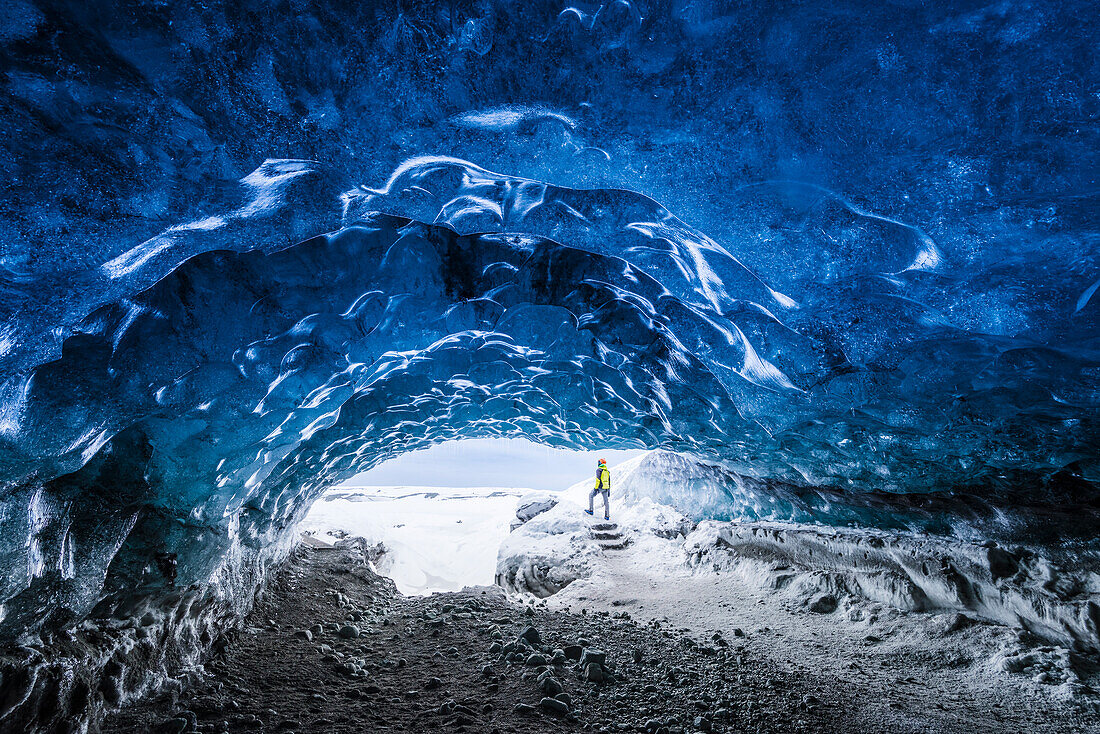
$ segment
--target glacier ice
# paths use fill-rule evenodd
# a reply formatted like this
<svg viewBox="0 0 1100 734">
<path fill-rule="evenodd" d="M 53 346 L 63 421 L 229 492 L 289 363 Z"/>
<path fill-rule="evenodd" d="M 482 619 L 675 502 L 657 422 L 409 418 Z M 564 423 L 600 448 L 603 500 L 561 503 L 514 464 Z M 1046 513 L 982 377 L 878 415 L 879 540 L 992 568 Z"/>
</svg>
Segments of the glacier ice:
<svg viewBox="0 0 1100 734">
<path fill-rule="evenodd" d="M 511 435 L 564 446 L 658 447 L 688 455 L 700 492 L 686 509 L 698 517 L 781 519 L 1073 542 L 1096 535 L 1100 361 L 1095 169 L 1100 145 L 1087 3 L 1006 6 L 847 2 L 812 8 L 771 3 L 401 3 L 311 3 L 273 11 L 263 3 L 181 2 L 17 2 L 0 18 L 3 190 L 0 194 L 0 532 L 0 637 L 28 644 L 88 620 L 121 625 L 139 609 L 192 643 L 218 634 L 289 545 L 289 531 L 322 489 L 390 456 L 451 438 Z M 97 664 L 119 681 L 138 674 L 107 655 Z M 143 671 L 157 671 L 158 650 L 147 649 Z"/>
</svg>

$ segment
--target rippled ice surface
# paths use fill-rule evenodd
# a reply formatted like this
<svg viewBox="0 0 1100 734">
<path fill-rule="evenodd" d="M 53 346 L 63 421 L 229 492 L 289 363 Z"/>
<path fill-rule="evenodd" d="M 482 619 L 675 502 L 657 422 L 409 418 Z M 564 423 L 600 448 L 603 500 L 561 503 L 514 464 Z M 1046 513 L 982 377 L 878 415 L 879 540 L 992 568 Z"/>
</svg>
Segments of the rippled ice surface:
<svg viewBox="0 0 1100 734">
<path fill-rule="evenodd" d="M 52 3 L 48 12 L 21 0 L 0 18 L 4 55 L 0 213 L 0 631 L 6 638 L 132 612 L 135 596 L 177 604 L 182 589 L 200 590 L 238 612 L 311 503 L 327 489 L 391 456 L 454 438 L 505 436 L 575 447 L 665 448 L 702 462 L 703 514 L 953 531 L 963 517 L 968 532 L 1036 540 L 1091 538 L 1100 472 L 1100 252 L 1094 172 L 1100 168 L 1091 5 L 834 3 L 824 6 L 748 3 L 312 3 L 288 9 L 212 3 Z"/>
</svg>

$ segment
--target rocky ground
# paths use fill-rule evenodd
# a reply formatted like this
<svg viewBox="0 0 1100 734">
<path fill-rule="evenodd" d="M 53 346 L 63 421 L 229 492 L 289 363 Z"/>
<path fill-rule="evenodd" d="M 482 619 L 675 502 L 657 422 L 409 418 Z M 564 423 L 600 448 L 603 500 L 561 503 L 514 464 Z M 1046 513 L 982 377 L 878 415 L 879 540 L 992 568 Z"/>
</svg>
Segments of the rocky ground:
<svg viewBox="0 0 1100 734">
<path fill-rule="evenodd" d="M 791 649 L 792 660 L 757 654 L 742 630 L 734 628 L 705 635 L 675 629 L 654 619 L 643 623 L 624 611 L 575 612 L 520 604 L 493 587 L 422 597 L 398 595 L 392 582 L 371 572 L 358 549 L 301 548 L 268 588 L 238 636 L 219 642 L 212 660 L 184 687 L 130 706 L 103 723 L 105 732 L 350 732 L 376 731 L 559 732 L 853 732 L 906 731 L 967 732 L 1098 731 L 1095 715 L 1067 707 L 1049 712 L 1028 705 L 1017 709 L 979 700 L 924 702 L 914 692 L 909 702 L 940 708 L 935 720 L 888 715 L 894 704 L 866 706 L 868 697 L 879 697 L 880 685 L 869 685 L 864 673 L 843 679 L 806 668 Z"/>
</svg>

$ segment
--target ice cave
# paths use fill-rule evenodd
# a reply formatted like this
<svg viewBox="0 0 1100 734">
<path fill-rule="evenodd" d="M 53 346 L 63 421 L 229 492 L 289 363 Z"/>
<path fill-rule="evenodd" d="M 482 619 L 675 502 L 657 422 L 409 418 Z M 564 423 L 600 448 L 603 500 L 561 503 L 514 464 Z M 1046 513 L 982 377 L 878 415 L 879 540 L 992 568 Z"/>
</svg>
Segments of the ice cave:
<svg viewBox="0 0 1100 734">
<path fill-rule="evenodd" d="M 0 15 L 0 125 L 6 183 L 0 197 L 0 732 L 470 731 L 475 732 L 1100 732 L 1100 41 L 1094 3 L 649 0 L 449 0 L 3 0 Z M 305 518 L 326 493 L 389 460 L 456 440 L 517 439 L 572 451 L 634 451 L 625 463 L 613 463 L 610 520 L 584 515 L 591 480 L 521 497 L 499 550 L 494 582 L 434 595 L 404 596 L 383 573 L 385 548 L 366 537 L 330 544 L 303 533 Z M 492 486 L 533 487 L 511 476 Z"/>
</svg>

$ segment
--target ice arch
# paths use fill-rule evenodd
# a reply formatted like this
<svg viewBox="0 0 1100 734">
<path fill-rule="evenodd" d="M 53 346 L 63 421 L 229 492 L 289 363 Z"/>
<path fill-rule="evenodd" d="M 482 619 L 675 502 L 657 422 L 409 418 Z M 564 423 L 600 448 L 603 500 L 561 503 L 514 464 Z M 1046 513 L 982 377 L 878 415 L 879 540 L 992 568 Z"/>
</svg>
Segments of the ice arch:
<svg viewBox="0 0 1100 734">
<path fill-rule="evenodd" d="M 197 653 L 248 606 L 268 564 L 288 552 L 295 523 L 323 489 L 394 454 L 457 437 L 516 436 L 564 446 L 661 447 L 694 455 L 717 466 L 718 492 L 774 517 L 906 527 L 933 514 L 942 528 L 959 509 L 1019 507 L 1076 491 L 1091 497 L 1089 447 L 1095 445 L 1088 351 L 1070 343 L 1091 324 L 1089 312 L 1071 329 L 1035 326 L 1059 334 L 1055 345 L 960 328 L 920 298 L 943 265 L 932 242 L 915 229 L 823 196 L 819 226 L 861 230 L 861 252 L 849 253 L 847 282 L 791 279 L 792 295 L 773 290 L 714 242 L 647 197 L 623 190 L 578 191 L 495 174 L 462 161 L 424 157 L 404 165 L 381 190 L 357 187 L 309 161 L 268 161 L 217 211 L 176 226 L 91 270 L 70 273 L 63 293 L 24 288 L 7 294 L 0 457 L 5 468 L 0 632 L 6 640 L 54 648 L 4 665 L 9 710 L 59 698 L 86 707 L 138 695 L 184 655 Z M 883 498 L 950 490 L 963 499 L 921 504 Z M 92 637 L 69 636 L 77 622 L 91 618 Z M 937 298 L 966 300 L 974 295 L 970 284 Z"/>
<path fill-rule="evenodd" d="M 914 492 L 954 489 L 984 498 L 1026 477 L 1028 502 L 1049 496 L 1067 466 L 1086 473 L 1096 427 L 1079 410 L 1088 400 L 1088 353 L 959 328 L 915 296 L 941 263 L 934 244 L 917 229 L 844 205 L 829 211 L 832 226 L 876 228 L 857 259 L 862 290 L 806 284 L 792 297 L 769 287 L 715 243 L 646 197 L 623 190 L 580 191 L 499 175 L 453 159 L 422 158 L 402 166 L 381 190 L 350 187 L 322 167 L 305 161 L 270 161 L 242 181 L 242 194 L 222 211 L 182 224 L 74 279 L 73 293 L 61 303 L 28 303 L 7 333 L 20 347 L 8 352 L 2 451 L 6 470 L 3 536 L 23 540 L 3 548 L 3 630 L 10 635 L 66 622 L 131 598 L 133 589 L 248 587 L 305 507 L 322 489 L 395 453 L 462 436 L 519 436 L 567 446 L 661 446 L 717 461 L 735 476 L 755 478 L 759 492 L 828 487 L 830 507 L 847 491 Z M 328 234 L 287 241 L 307 225 L 339 218 Z"/>
</svg>

